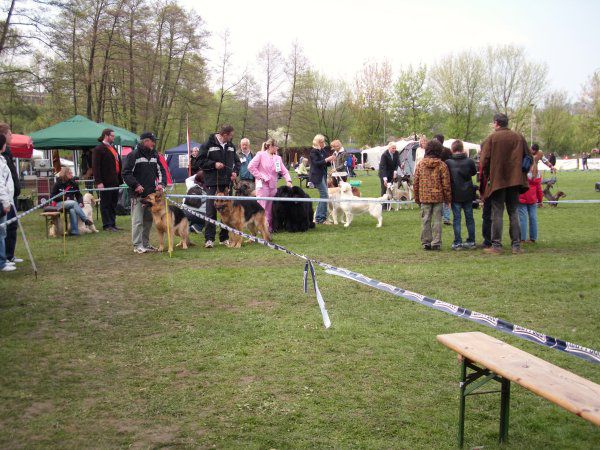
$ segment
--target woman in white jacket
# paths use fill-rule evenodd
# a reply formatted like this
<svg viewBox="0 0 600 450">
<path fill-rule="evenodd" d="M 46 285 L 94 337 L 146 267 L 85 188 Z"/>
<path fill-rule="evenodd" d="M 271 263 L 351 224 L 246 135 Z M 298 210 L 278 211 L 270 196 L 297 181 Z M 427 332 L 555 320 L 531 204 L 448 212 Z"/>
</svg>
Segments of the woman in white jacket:
<svg viewBox="0 0 600 450">
<path fill-rule="evenodd" d="M 0 272 L 7 272 L 16 270 L 15 265 L 6 260 L 5 248 L 6 228 L 4 224 L 8 213 L 12 205 L 14 193 L 14 185 L 10 170 L 3 156 L 0 153 Z M 4 152 L 6 145 L 6 137 L 0 133 L 0 145 L 1 153 Z"/>
</svg>

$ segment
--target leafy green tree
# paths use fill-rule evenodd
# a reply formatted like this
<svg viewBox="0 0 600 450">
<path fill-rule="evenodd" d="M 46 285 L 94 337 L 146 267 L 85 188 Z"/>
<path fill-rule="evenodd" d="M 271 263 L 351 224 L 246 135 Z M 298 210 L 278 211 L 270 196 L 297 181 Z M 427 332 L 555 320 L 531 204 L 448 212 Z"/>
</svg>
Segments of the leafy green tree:
<svg viewBox="0 0 600 450">
<path fill-rule="evenodd" d="M 540 111 L 536 113 L 539 129 L 537 134 L 545 150 L 551 151 L 557 153 L 562 154 L 571 148 L 572 144 L 573 128 L 574 124 L 566 92 L 560 91 L 550 93 L 545 97 L 544 108 Z"/>
<path fill-rule="evenodd" d="M 401 70 L 399 77 L 394 85 L 393 98 L 391 107 L 391 111 L 394 123 L 399 134 L 403 136 L 415 135 L 424 133 L 428 131 L 431 120 L 431 111 L 433 104 L 433 95 L 432 91 L 427 84 L 427 67 L 424 65 L 413 68 L 411 64 L 408 68 Z"/>
</svg>

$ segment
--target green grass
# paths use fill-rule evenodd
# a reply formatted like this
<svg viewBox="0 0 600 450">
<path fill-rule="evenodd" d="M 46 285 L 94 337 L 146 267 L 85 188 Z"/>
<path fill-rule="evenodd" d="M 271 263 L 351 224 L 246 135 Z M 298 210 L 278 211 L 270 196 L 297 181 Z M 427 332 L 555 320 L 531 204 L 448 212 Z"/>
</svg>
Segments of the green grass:
<svg viewBox="0 0 600 450">
<path fill-rule="evenodd" d="M 166 254 L 133 255 L 129 233 L 88 235 L 68 240 L 65 258 L 61 239 L 45 239 L 42 219 L 35 213 L 23 220 L 41 273 L 37 282 L 25 263 L 17 272 L 0 275 L 0 448 L 212 447 L 234 448 L 452 448 L 455 444 L 458 409 L 458 367 L 455 354 L 436 342 L 436 334 L 480 330 L 596 382 L 600 382 L 599 366 L 323 273 L 316 273 L 333 325 L 325 331 L 314 295 L 302 293 L 302 261 L 257 245 L 245 244 L 240 251 L 221 247 L 205 250 L 198 235 L 192 238 L 199 246 Z M 348 229 L 322 226 L 305 234 L 275 234 L 275 242 L 315 259 L 357 271 L 368 276 L 599 350 L 600 328 L 598 269 L 600 265 L 599 205 L 563 205 L 539 210 L 540 240 L 523 255 L 490 257 L 479 252 L 451 252 L 452 228 L 444 227 L 442 253 L 422 252 L 419 241 L 420 221 L 417 209 L 385 213 L 383 227 L 377 230 L 373 218 L 359 215 Z M 600 429 L 518 386 L 512 387 L 509 448 L 600 448 Z M 497 448 L 499 401 L 497 394 L 467 399 L 466 445 Z M 592 172 L 560 174 L 558 187 L 573 199 L 600 198 L 592 189 L 600 174 Z M 361 175 L 363 196 L 378 195 L 378 177 Z M 119 225 L 130 229 L 129 217 L 119 217 Z M 475 212 L 479 241 L 480 211 Z M 17 254 L 26 255 L 21 241 Z"/>
</svg>

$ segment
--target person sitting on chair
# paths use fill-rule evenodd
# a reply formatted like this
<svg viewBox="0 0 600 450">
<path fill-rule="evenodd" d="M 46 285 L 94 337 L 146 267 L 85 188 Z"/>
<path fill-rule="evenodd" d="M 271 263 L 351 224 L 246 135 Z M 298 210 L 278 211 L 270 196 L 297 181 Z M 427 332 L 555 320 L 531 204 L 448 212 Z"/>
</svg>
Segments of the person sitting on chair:
<svg viewBox="0 0 600 450">
<path fill-rule="evenodd" d="M 83 199 L 78 185 L 74 180 L 73 172 L 67 167 L 62 167 L 58 175 L 57 180 L 52 189 L 51 198 L 64 190 L 64 195 L 58 198 L 55 206 L 60 210 L 64 210 L 69 213 L 71 229 L 70 235 L 78 236 L 79 234 L 77 217 L 79 217 L 87 226 L 91 226 L 93 222 L 87 218 L 83 210 Z"/>
<path fill-rule="evenodd" d="M 301 162 L 295 170 L 298 176 L 300 183 L 300 187 L 301 185 L 303 180 L 307 182 L 309 178 L 308 172 L 309 168 L 307 165 L 308 163 L 308 159 L 306 158 L 301 158 Z"/>
</svg>

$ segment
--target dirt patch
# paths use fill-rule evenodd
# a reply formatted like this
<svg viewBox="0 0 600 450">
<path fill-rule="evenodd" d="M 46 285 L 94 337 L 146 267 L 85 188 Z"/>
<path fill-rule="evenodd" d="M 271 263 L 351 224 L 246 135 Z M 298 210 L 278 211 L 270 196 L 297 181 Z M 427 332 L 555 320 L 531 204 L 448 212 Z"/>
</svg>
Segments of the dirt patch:
<svg viewBox="0 0 600 450">
<path fill-rule="evenodd" d="M 30 406 L 26 408 L 23 414 L 23 418 L 28 419 L 34 418 L 44 414 L 46 414 L 54 410 L 54 405 L 49 401 L 44 401 L 42 402 L 33 402 Z"/>
<path fill-rule="evenodd" d="M 267 301 L 254 300 L 247 303 L 247 306 L 251 308 L 264 309 L 269 310 L 273 309 L 276 305 L 276 303 L 275 302 Z"/>
<path fill-rule="evenodd" d="M 179 432 L 179 427 L 175 425 L 169 426 L 157 426 L 144 432 L 142 437 L 139 432 L 135 440 L 131 445 L 130 448 L 135 449 L 139 449 L 157 446 L 174 445 L 176 444 L 176 440 Z"/>
</svg>

